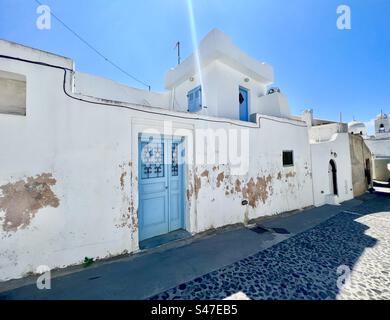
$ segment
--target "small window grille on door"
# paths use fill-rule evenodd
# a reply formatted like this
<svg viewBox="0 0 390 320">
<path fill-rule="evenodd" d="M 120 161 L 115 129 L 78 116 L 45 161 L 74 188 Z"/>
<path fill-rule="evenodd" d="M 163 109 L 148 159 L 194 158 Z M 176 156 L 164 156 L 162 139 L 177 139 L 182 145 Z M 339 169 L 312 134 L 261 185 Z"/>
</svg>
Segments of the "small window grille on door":
<svg viewBox="0 0 390 320">
<path fill-rule="evenodd" d="M 164 143 L 157 143 L 143 142 L 141 146 L 142 148 L 142 167 L 141 169 L 142 179 L 146 179 L 159 178 L 164 177 Z"/>
<path fill-rule="evenodd" d="M 179 153 L 178 155 L 179 148 L 179 144 L 177 143 L 173 143 L 172 146 L 172 161 L 171 172 L 172 176 L 178 176 L 179 174 L 179 163 L 178 165 L 179 158 L 178 160 Z"/>
</svg>

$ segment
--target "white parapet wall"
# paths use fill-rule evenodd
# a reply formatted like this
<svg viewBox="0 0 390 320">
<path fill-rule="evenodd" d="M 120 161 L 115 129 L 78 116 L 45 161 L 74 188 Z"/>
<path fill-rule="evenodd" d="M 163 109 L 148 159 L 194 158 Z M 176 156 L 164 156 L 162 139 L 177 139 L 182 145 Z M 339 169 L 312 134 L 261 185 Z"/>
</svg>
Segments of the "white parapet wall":
<svg viewBox="0 0 390 320">
<path fill-rule="evenodd" d="M 348 128 L 347 124 L 341 123 L 332 123 L 328 124 L 325 124 L 316 126 L 312 126 L 309 131 L 309 136 L 311 144 L 312 143 L 316 143 L 329 141 L 333 139 L 336 134 L 341 133 L 346 133 L 348 132 Z"/>
<path fill-rule="evenodd" d="M 120 101 L 122 102 L 155 107 L 168 110 L 170 107 L 170 96 L 169 92 L 162 93 L 133 88 L 122 84 L 117 83 L 111 80 L 78 72 L 74 73 L 74 94 L 82 94 L 83 96 L 98 97 L 105 100 L 113 101 Z"/>
</svg>

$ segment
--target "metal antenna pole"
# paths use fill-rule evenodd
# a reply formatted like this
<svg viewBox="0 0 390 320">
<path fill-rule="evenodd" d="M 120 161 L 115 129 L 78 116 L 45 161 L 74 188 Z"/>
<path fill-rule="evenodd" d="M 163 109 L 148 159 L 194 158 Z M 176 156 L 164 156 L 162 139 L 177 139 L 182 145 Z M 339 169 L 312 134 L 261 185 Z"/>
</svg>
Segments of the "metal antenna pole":
<svg viewBox="0 0 390 320">
<path fill-rule="evenodd" d="M 181 47 L 180 49 L 181 44 L 179 40 L 176 44 L 177 51 L 178 61 L 178 65 L 182 64 L 181 63 L 181 53 L 180 51 Z"/>
</svg>

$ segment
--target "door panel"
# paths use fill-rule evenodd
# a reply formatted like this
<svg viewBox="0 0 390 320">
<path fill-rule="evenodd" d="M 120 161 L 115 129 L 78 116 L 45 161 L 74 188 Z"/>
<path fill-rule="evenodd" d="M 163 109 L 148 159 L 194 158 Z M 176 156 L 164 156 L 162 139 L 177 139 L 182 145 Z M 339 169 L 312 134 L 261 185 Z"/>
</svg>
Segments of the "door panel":
<svg viewBox="0 0 390 320">
<path fill-rule="evenodd" d="M 139 141 L 139 166 L 140 170 L 139 175 L 140 178 L 139 183 L 140 200 L 139 207 L 139 221 L 140 223 L 139 234 L 140 241 L 171 232 L 180 229 L 184 227 L 184 171 L 183 164 L 179 163 L 179 156 L 184 150 L 182 140 L 167 138 L 163 139 L 155 137 Z"/>
<path fill-rule="evenodd" d="M 143 216 L 142 230 L 144 234 L 143 238 L 147 238 L 151 236 L 157 235 L 164 234 L 168 228 L 168 224 L 169 222 L 166 213 L 163 209 L 166 205 L 166 199 L 165 195 L 161 195 L 163 196 L 157 197 L 143 198 L 143 209 L 141 212 Z"/>
<path fill-rule="evenodd" d="M 184 227 L 184 173 L 183 164 L 181 159 L 184 159 L 183 155 L 184 149 L 183 144 L 183 140 L 173 139 L 170 143 L 170 165 L 169 169 L 170 175 L 169 174 L 170 208 L 170 231 L 178 230 Z"/>
<path fill-rule="evenodd" d="M 181 219 L 181 212 L 180 208 L 179 203 L 180 202 L 179 195 L 171 195 L 170 200 L 171 200 L 170 207 L 170 231 L 172 231 L 177 230 L 182 228 Z"/>
<path fill-rule="evenodd" d="M 145 140 L 140 139 L 139 146 L 139 200 L 139 222 L 140 228 L 139 237 L 141 241 L 151 237 L 160 235 L 166 233 L 169 227 L 168 206 L 167 177 L 166 148 L 166 144 L 160 137 L 149 137 Z"/>
<path fill-rule="evenodd" d="M 240 87 L 239 92 L 239 101 L 240 105 L 239 110 L 240 120 L 243 121 L 249 121 L 249 103 L 248 98 L 249 100 L 248 90 L 244 88 Z"/>
</svg>

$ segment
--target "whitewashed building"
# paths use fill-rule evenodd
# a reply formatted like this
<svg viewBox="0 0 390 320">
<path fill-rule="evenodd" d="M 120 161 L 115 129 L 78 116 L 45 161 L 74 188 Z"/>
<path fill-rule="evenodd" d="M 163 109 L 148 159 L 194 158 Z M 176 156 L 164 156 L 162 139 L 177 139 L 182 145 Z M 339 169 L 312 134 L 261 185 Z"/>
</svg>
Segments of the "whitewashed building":
<svg viewBox="0 0 390 320">
<path fill-rule="evenodd" d="M 366 126 L 364 123 L 356 121 L 349 122 L 349 132 L 355 135 L 359 135 L 363 137 L 372 154 L 373 168 L 373 179 L 383 182 L 390 182 L 390 119 L 388 115 L 382 112 L 375 117 L 375 132 L 373 136 L 368 135 Z"/>
<path fill-rule="evenodd" d="M 311 155 L 313 178 L 313 195 L 314 205 L 319 206 L 326 204 L 339 204 L 349 199 L 353 198 L 353 186 L 352 167 L 350 147 L 350 142 L 347 124 L 332 121 L 317 119 L 313 118 L 313 110 L 306 110 L 301 118 L 308 124 L 309 140 L 311 148 Z"/>
<path fill-rule="evenodd" d="M 81 263 L 85 257 L 99 259 L 139 251 L 148 239 L 180 230 L 195 234 L 208 230 L 324 203 L 336 203 L 353 198 L 349 148 L 344 149 L 349 135 L 340 129 L 340 124 L 321 123 L 309 116 L 295 117 L 291 115 L 287 98 L 277 90 L 268 90 L 274 79 L 273 68 L 250 57 L 234 45 L 231 39 L 219 30 L 213 30 L 200 44 L 198 54 L 192 56 L 166 74 L 166 91 L 162 93 L 146 91 L 128 87 L 109 80 L 78 72 L 70 59 L 0 40 L 0 247 L 0 280 L 16 279 L 36 270 L 41 265 L 60 268 Z"/>
</svg>

